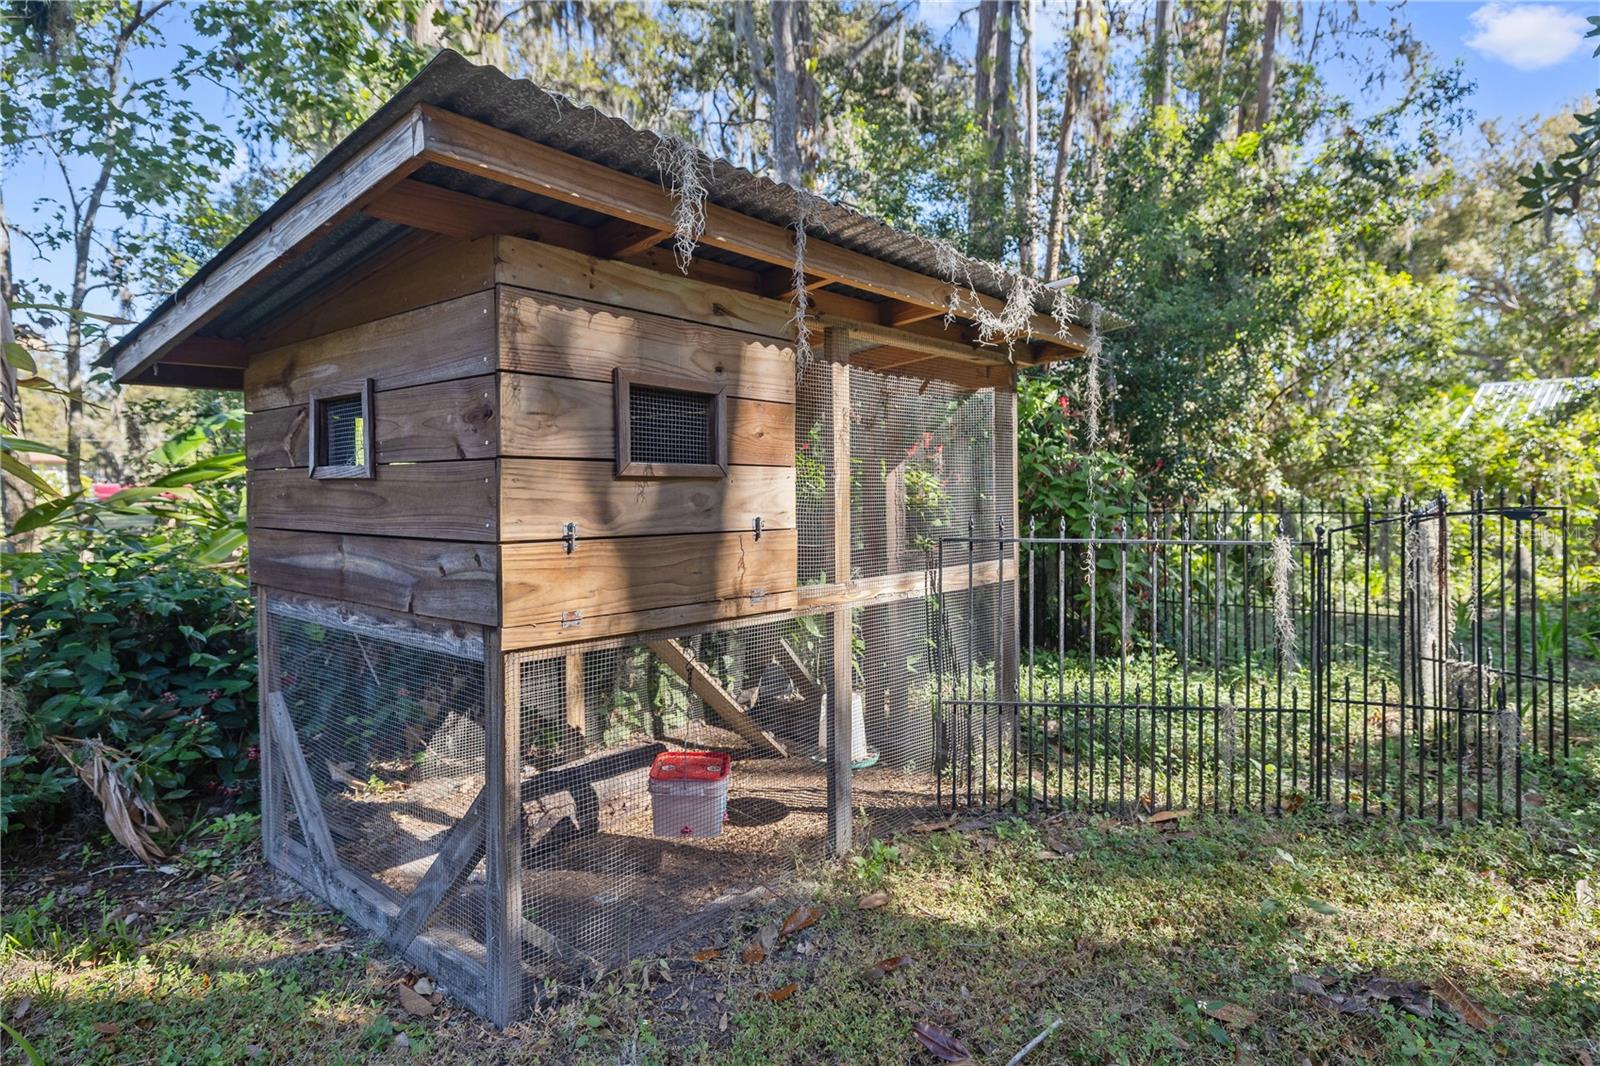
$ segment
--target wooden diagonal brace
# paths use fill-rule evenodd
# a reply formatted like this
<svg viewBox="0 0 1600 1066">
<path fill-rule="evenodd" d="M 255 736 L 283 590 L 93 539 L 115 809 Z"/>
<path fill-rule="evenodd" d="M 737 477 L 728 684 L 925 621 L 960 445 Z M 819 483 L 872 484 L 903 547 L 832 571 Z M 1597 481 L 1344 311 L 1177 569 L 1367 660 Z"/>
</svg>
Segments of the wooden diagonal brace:
<svg viewBox="0 0 1600 1066">
<path fill-rule="evenodd" d="M 423 928 L 450 889 L 464 878 L 483 856 L 485 847 L 484 823 L 485 792 L 480 790 L 468 810 L 447 834 L 434 860 L 406 898 L 404 903 L 391 921 L 387 938 L 392 942 L 401 945 L 408 944 Z"/>
<path fill-rule="evenodd" d="M 714 713 L 754 747 L 786 758 L 788 753 L 784 745 L 757 724 L 716 679 L 675 639 L 649 642 L 649 649 L 690 687 Z"/>
<path fill-rule="evenodd" d="M 287 780 L 291 796 L 313 859 L 325 873 L 336 871 L 341 866 L 324 814 L 320 799 L 313 782 L 285 702 L 280 692 L 271 692 L 266 697 L 268 723 L 273 732 L 272 740 L 279 756 L 278 761 Z"/>
</svg>

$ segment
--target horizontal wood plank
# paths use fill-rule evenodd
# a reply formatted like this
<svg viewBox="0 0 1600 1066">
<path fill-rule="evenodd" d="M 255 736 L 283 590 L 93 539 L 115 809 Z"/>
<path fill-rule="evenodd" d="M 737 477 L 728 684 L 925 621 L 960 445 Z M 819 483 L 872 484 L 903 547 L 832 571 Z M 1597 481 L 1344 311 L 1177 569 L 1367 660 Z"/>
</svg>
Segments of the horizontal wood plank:
<svg viewBox="0 0 1600 1066">
<path fill-rule="evenodd" d="M 379 466 L 373 479 L 314 480 L 294 469 L 252 471 L 248 477 L 250 527 L 484 542 L 496 539 L 496 462 L 487 459 L 463 461 Z"/>
<path fill-rule="evenodd" d="M 380 392 L 374 399 L 373 410 L 376 459 L 378 463 L 417 462 L 494 457 L 498 429 L 495 376 L 485 375 Z M 308 405 L 257 411 L 246 420 L 246 462 L 251 469 L 305 468 L 308 452 Z"/>
<path fill-rule="evenodd" d="M 347 278 L 333 284 L 284 314 L 250 341 L 251 350 L 260 352 L 493 288 L 495 270 L 493 238 L 465 240 L 418 233 L 354 268 Z"/>
<path fill-rule="evenodd" d="M 732 396 L 788 403 L 794 399 L 794 363 L 792 346 L 737 331 L 537 293 L 518 288 L 502 287 L 500 302 L 500 357 L 503 370 L 609 382 L 616 368 L 692 379 L 719 387 L 726 386 Z"/>
<path fill-rule="evenodd" d="M 994 584 L 1000 579 L 1000 563 L 994 560 L 974 563 L 970 574 L 966 564 L 948 564 L 944 567 L 942 586 L 938 581 L 938 575 L 926 573 L 919 569 L 853 580 L 847 583 L 803 586 L 798 590 L 798 601 L 801 608 L 812 609 L 845 606 L 858 606 L 921 597 L 939 591 L 949 594 Z M 1008 578 L 1014 576 L 1015 566 L 1011 564 L 1006 567 Z"/>
<path fill-rule="evenodd" d="M 787 304 L 676 273 L 609 259 L 594 258 L 548 243 L 505 237 L 498 242 L 498 281 L 507 285 L 705 324 L 718 325 L 762 335 L 786 345 L 792 342 L 791 311 Z"/>
<path fill-rule="evenodd" d="M 379 391 L 482 374 L 494 369 L 496 342 L 493 291 L 484 291 L 405 312 L 257 354 L 245 372 L 245 408 L 251 412 L 306 403 L 312 388 L 371 378 Z"/>
<path fill-rule="evenodd" d="M 502 455 L 538 458 L 614 459 L 615 441 L 613 383 L 514 373 L 500 374 L 500 449 Z M 737 398 L 728 400 L 729 462 L 735 465 L 791 466 L 794 454 L 794 410 L 792 404 Z"/>
<path fill-rule="evenodd" d="M 577 627 L 565 627 L 556 621 L 511 626 L 501 630 L 502 650 L 507 651 L 567 645 L 574 641 L 595 641 L 627 638 L 646 633 L 683 633 L 694 627 L 750 617 L 781 618 L 794 615 L 797 602 L 795 590 L 767 594 L 758 604 L 743 600 L 720 600 L 583 619 Z"/>
<path fill-rule="evenodd" d="M 745 531 L 753 528 L 754 519 L 760 515 L 765 531 L 795 528 L 795 480 L 792 468 L 732 466 L 725 478 L 689 479 L 618 479 L 611 463 L 605 461 L 549 459 L 506 459 L 501 462 L 501 534 L 504 541 L 560 540 L 565 522 L 577 522 L 579 538 Z"/>
<path fill-rule="evenodd" d="M 765 594 L 749 613 L 773 609 L 763 601 L 794 588 L 797 538 L 794 530 L 774 530 L 757 541 L 752 533 L 728 533 L 580 541 L 570 556 L 560 543 L 508 544 L 502 548 L 504 626 L 560 624 L 563 612 L 580 611 L 583 624 L 572 628 L 567 640 L 584 639 L 593 630 L 577 631 L 602 616 L 633 613 L 721 600 L 746 600 L 757 590 Z"/>
<path fill-rule="evenodd" d="M 285 591 L 328 598 L 396 612 L 491 626 L 498 622 L 499 573 L 498 551 L 494 546 L 447 541 L 363 536 L 256 528 L 251 531 L 249 563 L 252 583 Z"/>
</svg>

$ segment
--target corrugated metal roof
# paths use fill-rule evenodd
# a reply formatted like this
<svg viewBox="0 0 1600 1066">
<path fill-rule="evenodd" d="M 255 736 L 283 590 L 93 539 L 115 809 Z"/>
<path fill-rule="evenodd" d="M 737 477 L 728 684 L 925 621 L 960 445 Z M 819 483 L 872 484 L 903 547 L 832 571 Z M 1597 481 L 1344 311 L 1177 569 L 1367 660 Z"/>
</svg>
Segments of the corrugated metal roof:
<svg viewBox="0 0 1600 1066">
<path fill-rule="evenodd" d="M 1582 402 L 1589 397 L 1600 393 L 1600 378 L 1563 378 L 1486 382 L 1479 386 L 1470 405 L 1461 417 L 1464 422 L 1479 414 L 1490 414 L 1500 425 L 1513 424 L 1533 416 L 1560 415 L 1566 413 L 1564 409 Z"/>
<path fill-rule="evenodd" d="M 664 138 L 524 80 L 510 78 L 496 68 L 474 64 L 454 51 L 443 51 L 403 88 L 339 144 L 180 288 L 126 335 L 99 362 L 106 364 L 149 324 L 195 288 L 219 266 L 407 112 L 419 104 L 430 104 L 646 180 L 662 182 L 656 153 Z M 200 332 L 207 336 L 239 337 L 347 269 L 351 263 L 393 241 L 397 226 L 357 217 L 335 228 L 286 269 L 282 284 L 254 288 Z M 818 198 L 808 213 L 807 234 L 876 259 L 935 277 L 946 277 L 951 250 L 941 243 L 894 228 L 855 209 Z M 795 189 L 701 152 L 710 202 L 776 225 L 792 226 L 796 212 Z M 579 209 L 456 171 L 426 179 L 508 204 L 582 221 Z M 986 295 L 1005 300 L 1013 277 L 1000 267 L 962 256 L 959 280 Z"/>
</svg>

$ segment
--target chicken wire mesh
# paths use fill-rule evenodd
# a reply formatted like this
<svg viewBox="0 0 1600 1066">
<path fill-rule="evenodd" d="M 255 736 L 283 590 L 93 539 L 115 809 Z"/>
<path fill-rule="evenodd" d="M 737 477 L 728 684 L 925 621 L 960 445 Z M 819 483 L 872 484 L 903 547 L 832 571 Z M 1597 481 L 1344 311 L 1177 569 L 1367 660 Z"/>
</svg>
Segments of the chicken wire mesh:
<svg viewBox="0 0 1600 1066">
<path fill-rule="evenodd" d="M 480 636 L 381 619 L 345 608 L 272 594 L 265 610 L 270 685 L 283 699 L 339 861 L 399 902 L 417 886 L 483 787 L 485 770 L 483 641 Z M 482 860 L 446 895 L 424 929 L 430 936 L 482 961 L 485 929 L 484 870 Z M 301 815 L 292 804 L 283 804 L 283 827 L 290 840 L 304 840 Z"/>
<path fill-rule="evenodd" d="M 1009 485 L 1009 471 L 998 469 L 995 442 L 1000 432 L 994 390 L 969 390 L 944 382 L 889 375 L 852 366 L 850 374 L 851 514 L 851 564 L 856 578 L 919 570 L 940 537 L 966 533 L 970 522 L 983 532 L 992 532 L 998 517 L 1010 524 L 1009 505 L 1003 505 L 996 485 Z"/>
<path fill-rule="evenodd" d="M 728 904 L 767 890 L 792 874 L 799 863 L 826 855 L 829 825 L 828 766 L 833 613 L 827 612 L 713 627 L 690 635 L 567 651 L 513 653 L 507 657 L 508 706 L 520 715 L 523 740 L 522 782 L 524 962 L 531 976 L 568 961 L 611 965 L 654 949 Z M 932 669 L 926 599 L 919 597 L 852 611 L 852 812 L 860 836 L 892 831 L 936 810 Z M 731 758 L 725 820 L 715 835 L 684 834 L 675 822 L 657 819 L 665 799 L 651 793 L 649 765 L 663 751 L 725 751 Z"/>
<path fill-rule="evenodd" d="M 795 414 L 795 452 L 798 582 L 801 586 L 837 582 L 834 549 L 832 365 L 812 362 L 803 372 L 797 384 Z"/>
<path fill-rule="evenodd" d="M 713 441 L 713 414 L 717 400 L 712 394 L 634 384 L 629 388 L 630 461 L 638 463 L 682 464 L 710 464 L 717 461 Z"/>
</svg>

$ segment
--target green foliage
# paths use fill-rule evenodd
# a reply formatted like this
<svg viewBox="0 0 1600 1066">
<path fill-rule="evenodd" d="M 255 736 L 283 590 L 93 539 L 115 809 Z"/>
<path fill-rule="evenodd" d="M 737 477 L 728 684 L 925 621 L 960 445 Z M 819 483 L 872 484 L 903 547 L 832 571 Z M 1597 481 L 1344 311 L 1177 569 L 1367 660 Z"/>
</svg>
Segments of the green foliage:
<svg viewBox="0 0 1600 1066">
<path fill-rule="evenodd" d="M 4 761 L 4 795 L 0 799 L 0 832 L 26 825 L 43 826 L 58 816 L 76 780 L 46 749 L 47 737 L 100 738 L 136 759 L 147 798 L 161 806 L 186 799 L 237 796 L 255 790 L 256 742 L 254 625 L 242 577 L 227 570 L 195 566 L 196 537 L 182 530 L 142 536 L 93 528 L 62 532 L 43 550 L 7 556 L 18 591 L 3 608 L 5 727 L 14 740 Z"/>
</svg>

